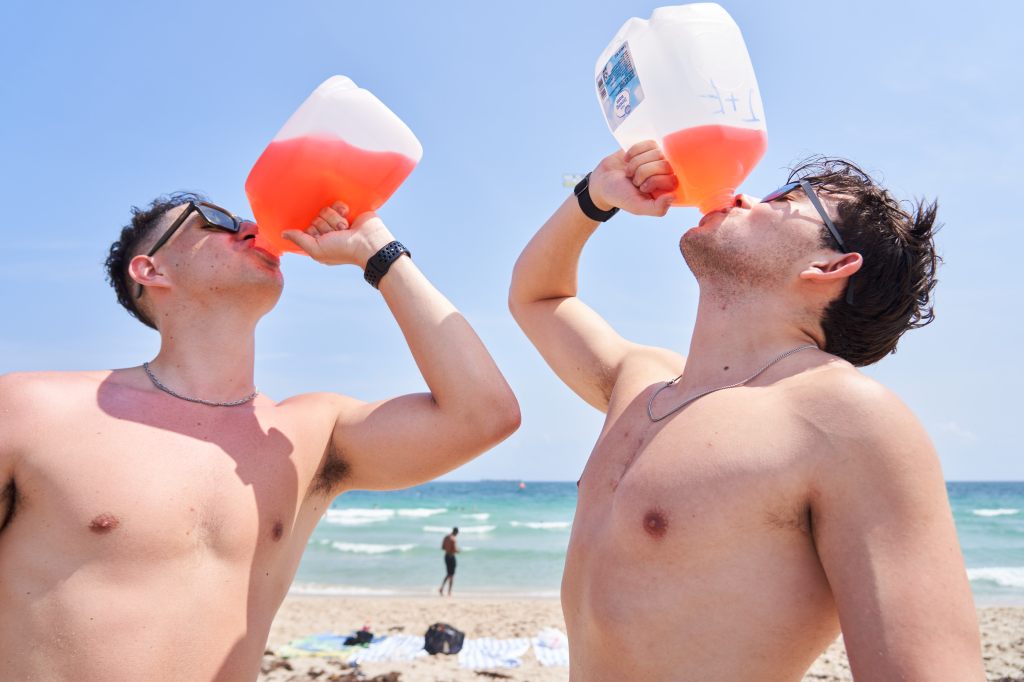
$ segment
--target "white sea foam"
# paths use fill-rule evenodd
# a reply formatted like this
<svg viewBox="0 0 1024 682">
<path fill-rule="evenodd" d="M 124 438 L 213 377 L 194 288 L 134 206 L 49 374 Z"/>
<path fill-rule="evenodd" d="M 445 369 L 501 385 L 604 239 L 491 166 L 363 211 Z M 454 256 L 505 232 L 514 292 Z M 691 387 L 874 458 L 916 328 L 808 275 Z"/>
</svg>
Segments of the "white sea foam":
<svg viewBox="0 0 1024 682">
<path fill-rule="evenodd" d="M 386 509 L 328 509 L 323 520 L 330 524 L 349 527 L 354 526 L 361 526 L 376 523 L 385 522 L 394 517 L 394 510 Z"/>
<path fill-rule="evenodd" d="M 511 521 L 509 525 L 516 527 L 524 527 L 532 529 L 551 530 L 557 530 L 570 528 L 573 522 L 569 521 L 529 522 Z"/>
<path fill-rule="evenodd" d="M 1009 508 L 998 508 L 996 509 L 978 509 L 972 510 L 973 514 L 984 517 L 992 517 L 1008 515 L 1015 515 L 1021 512 L 1019 509 Z"/>
<path fill-rule="evenodd" d="M 433 508 L 429 509 L 425 508 L 415 508 L 413 509 L 401 509 L 397 510 L 399 516 L 403 517 L 420 518 L 424 518 L 444 513 L 448 510 L 445 508 Z"/>
<path fill-rule="evenodd" d="M 352 553 L 367 554 L 380 554 L 394 552 L 406 552 L 417 546 L 413 544 L 387 545 L 356 543 L 348 543 L 333 541 L 330 546 L 340 551 Z"/>
<path fill-rule="evenodd" d="M 970 568 L 966 570 L 970 581 L 981 581 L 994 583 L 1003 587 L 1024 588 L 1024 567 L 988 567 L 984 568 Z"/>
<path fill-rule="evenodd" d="M 460 534 L 465 533 L 487 533 L 495 530 L 496 526 L 492 525 L 481 525 L 479 526 L 460 526 L 459 529 Z M 423 529 L 425 532 L 436 533 L 447 533 L 451 532 L 451 527 L 441 526 L 424 526 Z"/>
<path fill-rule="evenodd" d="M 385 518 L 358 518 L 336 517 L 326 517 L 324 520 L 326 523 L 348 527 L 363 526 L 386 521 L 389 519 Z"/>
<path fill-rule="evenodd" d="M 296 595 L 321 596 L 393 596 L 400 593 L 396 590 L 337 585 L 331 585 L 315 583 L 293 583 L 289 589 L 289 594 Z"/>
<path fill-rule="evenodd" d="M 468 513 L 460 515 L 464 518 L 467 518 L 482 521 L 487 521 L 490 517 L 490 513 Z"/>
</svg>

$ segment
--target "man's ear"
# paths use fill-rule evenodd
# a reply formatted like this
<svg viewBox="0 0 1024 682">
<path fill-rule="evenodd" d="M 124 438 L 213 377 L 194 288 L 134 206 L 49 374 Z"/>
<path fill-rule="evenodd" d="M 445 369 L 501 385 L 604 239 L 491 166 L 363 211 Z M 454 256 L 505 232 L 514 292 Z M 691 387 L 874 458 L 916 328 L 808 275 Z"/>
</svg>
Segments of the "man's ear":
<svg viewBox="0 0 1024 682">
<path fill-rule="evenodd" d="M 833 259 L 815 261 L 809 264 L 799 275 L 800 279 L 815 281 L 824 283 L 849 278 L 861 269 L 864 261 L 860 253 L 845 253 Z"/>
<path fill-rule="evenodd" d="M 136 255 L 131 260 L 128 267 L 128 273 L 132 280 L 139 284 L 146 286 L 161 287 L 166 287 L 170 285 L 165 276 L 156 266 L 151 257 L 144 255 Z"/>
</svg>

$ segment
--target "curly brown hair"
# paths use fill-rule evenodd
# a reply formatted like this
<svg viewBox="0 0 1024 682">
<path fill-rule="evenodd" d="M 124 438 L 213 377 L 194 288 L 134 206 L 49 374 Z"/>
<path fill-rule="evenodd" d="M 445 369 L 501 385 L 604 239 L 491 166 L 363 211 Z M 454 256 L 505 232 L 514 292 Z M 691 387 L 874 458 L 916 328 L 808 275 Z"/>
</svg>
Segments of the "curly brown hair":
<svg viewBox="0 0 1024 682">
<path fill-rule="evenodd" d="M 847 302 L 844 291 L 826 307 L 821 321 L 826 343 L 824 350 L 858 366 L 869 365 L 894 352 L 901 336 L 908 330 L 925 326 L 934 320 L 933 294 L 937 267 L 942 261 L 936 252 L 934 236 L 941 225 L 936 225 L 937 201 L 927 202 L 921 199 L 912 204 L 898 201 L 861 168 L 844 159 L 814 157 L 802 162 L 791 171 L 789 181 L 806 178 L 820 195 L 831 197 L 835 202 L 838 218 L 835 222 L 848 251 L 861 253 L 863 266 L 846 284 L 852 288 L 852 304 Z M 835 243 L 823 225 L 822 243 L 833 248 Z"/>
<path fill-rule="evenodd" d="M 164 214 L 169 210 L 192 201 L 197 202 L 208 200 L 204 195 L 192 192 L 176 192 L 155 198 L 145 209 L 135 206 L 131 207 L 132 218 L 130 223 L 122 228 L 119 238 L 110 247 L 105 263 L 107 274 L 107 280 L 114 289 L 119 303 L 133 316 L 147 326 L 157 330 L 156 325 L 138 305 L 137 300 L 132 293 L 134 282 L 128 274 L 128 266 L 134 256 L 141 252 L 140 245 L 146 242 Z"/>
</svg>

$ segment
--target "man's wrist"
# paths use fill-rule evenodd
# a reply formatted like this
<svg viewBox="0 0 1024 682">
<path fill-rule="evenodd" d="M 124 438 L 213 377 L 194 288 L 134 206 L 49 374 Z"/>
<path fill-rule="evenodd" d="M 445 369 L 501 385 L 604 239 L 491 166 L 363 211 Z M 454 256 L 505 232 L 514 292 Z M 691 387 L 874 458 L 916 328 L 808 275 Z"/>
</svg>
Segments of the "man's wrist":
<svg viewBox="0 0 1024 682">
<path fill-rule="evenodd" d="M 574 188 L 574 192 L 580 209 L 586 217 L 597 222 L 605 222 L 615 215 L 619 209 L 610 205 L 602 199 L 595 201 L 590 190 L 590 181 L 592 174 L 588 173 Z"/>
<path fill-rule="evenodd" d="M 370 259 L 379 252 L 382 248 L 395 241 L 395 237 L 387 229 L 368 236 L 365 247 L 359 257 L 358 261 L 358 265 L 365 271 Z"/>
<path fill-rule="evenodd" d="M 599 210 L 607 212 L 617 208 L 603 198 L 600 194 L 595 192 L 592 184 L 589 188 L 591 201 Z"/>
<path fill-rule="evenodd" d="M 396 240 L 392 240 L 376 252 L 368 261 L 364 270 L 364 279 L 375 289 L 379 288 L 380 282 L 389 271 L 394 263 L 403 256 L 407 256 L 411 258 L 411 254 L 407 248 Z"/>
</svg>

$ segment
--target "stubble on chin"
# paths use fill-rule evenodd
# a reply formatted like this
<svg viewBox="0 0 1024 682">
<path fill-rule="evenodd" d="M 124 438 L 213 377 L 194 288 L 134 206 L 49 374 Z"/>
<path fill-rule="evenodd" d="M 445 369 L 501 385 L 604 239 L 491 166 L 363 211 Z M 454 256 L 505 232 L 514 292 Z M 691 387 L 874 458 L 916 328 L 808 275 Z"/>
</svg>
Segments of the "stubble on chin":
<svg viewBox="0 0 1024 682">
<path fill-rule="evenodd" d="M 752 251 L 737 241 L 724 238 L 716 232 L 692 230 L 684 234 L 680 241 L 680 250 L 689 268 L 703 291 L 707 290 L 731 297 L 755 289 L 775 288 L 779 287 L 782 268 L 777 265 L 782 262 L 781 254 Z"/>
</svg>

